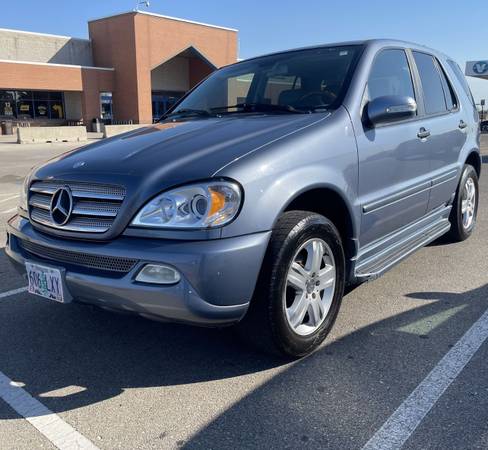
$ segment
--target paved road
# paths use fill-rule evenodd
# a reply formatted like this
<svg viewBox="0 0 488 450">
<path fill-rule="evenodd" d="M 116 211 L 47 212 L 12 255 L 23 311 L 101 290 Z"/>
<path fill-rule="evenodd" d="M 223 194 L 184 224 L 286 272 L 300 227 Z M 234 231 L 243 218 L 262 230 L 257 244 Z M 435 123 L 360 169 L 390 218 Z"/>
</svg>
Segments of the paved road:
<svg viewBox="0 0 488 450">
<path fill-rule="evenodd" d="M 80 146 L 76 143 L 31 144 L 21 145 L 14 144 L 14 138 L 7 136 L 0 136 L 0 236 L 1 242 L 3 245 L 5 234 L 5 221 L 15 213 L 19 199 L 19 194 L 23 180 L 25 176 L 33 166 Z"/>
<path fill-rule="evenodd" d="M 449 378 L 448 367 L 439 363 L 446 354 L 448 364 L 461 360 L 469 348 L 458 343 L 463 336 L 481 336 L 469 329 L 488 309 L 488 264 L 486 256 L 488 245 L 488 177 L 481 178 L 482 200 L 477 231 L 469 241 L 459 244 L 436 243 L 422 250 L 375 282 L 363 285 L 346 295 L 336 326 L 323 347 L 312 356 L 289 365 L 257 353 L 237 341 L 229 330 L 211 330 L 156 323 L 134 317 L 109 314 L 87 306 L 52 304 L 24 293 L 1 297 L 2 293 L 25 285 L 9 266 L 3 253 L 0 257 L 0 371 L 100 449 L 185 448 L 305 448 L 360 449 L 435 368 Z M 408 449 L 487 449 L 488 445 L 488 343 L 480 339 L 481 347 L 469 350 L 474 354 L 435 404 L 427 394 L 421 400 L 434 403 L 404 446 Z M 0 449 L 54 448 L 49 440 L 0 399 Z M 13 149 L 0 145 L 0 192 L 15 192 L 14 186 L 37 158 L 56 154 L 60 148 Z M 419 410 L 418 404 L 410 405 L 409 415 Z M 488 170 L 488 156 L 484 157 L 484 170 Z"/>
</svg>

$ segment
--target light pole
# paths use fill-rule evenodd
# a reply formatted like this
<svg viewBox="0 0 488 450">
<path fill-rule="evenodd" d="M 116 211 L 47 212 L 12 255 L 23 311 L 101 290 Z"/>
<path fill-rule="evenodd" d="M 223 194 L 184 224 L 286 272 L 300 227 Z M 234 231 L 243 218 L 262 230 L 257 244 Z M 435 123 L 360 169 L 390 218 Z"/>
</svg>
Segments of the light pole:
<svg viewBox="0 0 488 450">
<path fill-rule="evenodd" d="M 135 12 L 139 11 L 139 7 L 142 5 L 143 5 L 147 8 L 149 8 L 150 4 L 151 3 L 147 0 L 141 1 L 142 0 L 137 0 L 135 9 L 134 10 Z"/>
</svg>

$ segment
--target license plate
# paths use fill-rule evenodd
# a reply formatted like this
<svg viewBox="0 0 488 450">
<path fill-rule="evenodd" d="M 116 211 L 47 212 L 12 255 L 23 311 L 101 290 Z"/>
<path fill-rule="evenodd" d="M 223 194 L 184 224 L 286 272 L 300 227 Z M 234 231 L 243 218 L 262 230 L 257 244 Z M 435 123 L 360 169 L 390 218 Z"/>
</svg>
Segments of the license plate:
<svg viewBox="0 0 488 450">
<path fill-rule="evenodd" d="M 26 262 L 25 264 L 27 272 L 28 282 L 28 291 L 33 294 L 58 302 L 65 303 L 64 297 L 63 286 L 61 271 L 57 269 Z"/>
</svg>

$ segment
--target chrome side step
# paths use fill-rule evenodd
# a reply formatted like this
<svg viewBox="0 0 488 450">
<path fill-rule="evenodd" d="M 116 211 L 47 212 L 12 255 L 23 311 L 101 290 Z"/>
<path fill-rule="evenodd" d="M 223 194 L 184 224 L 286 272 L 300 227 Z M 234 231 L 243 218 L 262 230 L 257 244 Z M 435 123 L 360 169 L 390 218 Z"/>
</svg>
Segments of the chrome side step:
<svg viewBox="0 0 488 450">
<path fill-rule="evenodd" d="M 355 275 L 358 280 L 363 281 L 370 279 L 375 279 L 394 266 L 422 247 L 433 241 L 449 231 L 451 225 L 447 217 L 440 217 L 434 222 L 421 228 L 414 233 L 396 242 L 392 245 L 377 253 L 358 261 L 355 268 Z"/>
</svg>

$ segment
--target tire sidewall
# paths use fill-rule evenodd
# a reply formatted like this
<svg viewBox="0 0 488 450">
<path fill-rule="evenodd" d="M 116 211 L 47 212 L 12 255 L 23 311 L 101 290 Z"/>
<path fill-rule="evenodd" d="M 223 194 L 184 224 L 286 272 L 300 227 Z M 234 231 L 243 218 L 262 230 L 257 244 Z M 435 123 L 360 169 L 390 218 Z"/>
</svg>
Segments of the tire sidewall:
<svg viewBox="0 0 488 450">
<path fill-rule="evenodd" d="M 270 307 L 271 323 L 274 328 L 274 334 L 280 339 L 277 343 L 286 353 L 298 356 L 308 353 L 323 340 L 333 326 L 339 310 L 344 291 L 345 269 L 345 260 L 341 240 L 338 232 L 332 223 L 324 217 L 314 214 L 302 220 L 293 228 L 284 241 L 273 265 L 270 290 Z M 286 318 L 285 304 L 283 300 L 283 293 L 285 289 L 288 272 L 296 252 L 301 245 L 313 238 L 319 238 L 325 241 L 332 251 L 336 268 L 336 281 L 334 294 L 331 307 L 326 318 L 315 332 L 306 336 L 299 335 L 291 327 Z"/>
<path fill-rule="evenodd" d="M 476 170 L 470 165 L 465 165 L 460 181 L 456 197 L 456 201 L 455 205 L 456 209 L 456 226 L 459 231 L 459 237 L 463 240 L 467 239 L 474 231 L 477 221 L 477 216 L 479 204 L 479 185 Z M 470 227 L 466 229 L 463 224 L 462 209 L 462 202 L 464 187 L 469 177 L 473 180 L 475 187 L 475 209 L 473 221 Z"/>
</svg>

